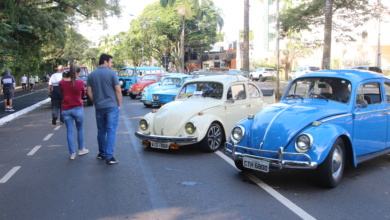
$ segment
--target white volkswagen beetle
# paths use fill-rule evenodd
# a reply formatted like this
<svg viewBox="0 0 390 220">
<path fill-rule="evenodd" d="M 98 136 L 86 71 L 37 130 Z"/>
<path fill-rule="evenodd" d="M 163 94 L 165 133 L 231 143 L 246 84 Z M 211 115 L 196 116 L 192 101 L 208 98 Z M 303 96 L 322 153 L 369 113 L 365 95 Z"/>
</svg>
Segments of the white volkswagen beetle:
<svg viewBox="0 0 390 220">
<path fill-rule="evenodd" d="M 234 125 L 240 120 L 251 114 L 255 114 L 261 109 L 270 103 L 264 103 L 263 94 L 257 85 L 240 75 L 212 75 L 193 79 L 186 82 L 181 88 L 175 100 L 150 113 L 146 114 L 140 122 L 138 131 L 135 132 L 136 137 L 142 140 L 142 145 L 146 147 L 165 149 L 177 149 L 181 146 L 198 143 L 199 141 L 201 149 L 207 152 L 213 152 L 223 145 L 225 139 L 229 134 Z M 267 98 L 270 102 L 274 102 L 274 99 Z"/>
</svg>

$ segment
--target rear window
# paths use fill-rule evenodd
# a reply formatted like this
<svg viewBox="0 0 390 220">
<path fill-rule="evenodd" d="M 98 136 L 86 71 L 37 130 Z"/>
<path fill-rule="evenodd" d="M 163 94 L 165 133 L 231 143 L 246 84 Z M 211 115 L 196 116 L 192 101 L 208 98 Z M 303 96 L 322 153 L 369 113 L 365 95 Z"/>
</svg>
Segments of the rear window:
<svg viewBox="0 0 390 220">
<path fill-rule="evenodd" d="M 271 68 L 267 68 L 267 69 L 264 70 L 266 71 L 275 71 L 275 70 Z"/>
<path fill-rule="evenodd" d="M 310 71 L 315 71 L 320 69 L 317 67 L 309 67 Z"/>
</svg>

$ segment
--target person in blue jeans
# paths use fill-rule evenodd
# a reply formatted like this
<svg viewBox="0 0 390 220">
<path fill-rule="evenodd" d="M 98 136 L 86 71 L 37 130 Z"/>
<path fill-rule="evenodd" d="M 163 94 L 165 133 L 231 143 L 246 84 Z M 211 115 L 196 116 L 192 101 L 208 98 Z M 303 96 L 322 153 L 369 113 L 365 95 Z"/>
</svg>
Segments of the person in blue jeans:
<svg viewBox="0 0 390 220">
<path fill-rule="evenodd" d="M 97 127 L 98 131 L 97 138 L 99 149 L 99 154 L 97 155 L 97 159 L 106 160 L 106 164 L 117 164 L 118 162 L 114 157 L 114 149 L 116 137 L 116 131 L 118 123 L 121 104 L 122 102 L 122 94 L 118 78 L 115 71 L 111 70 L 113 63 L 112 61 L 113 57 L 108 54 L 101 54 L 99 61 L 99 67 L 90 73 L 87 80 L 87 93 L 89 97 L 93 102 L 95 107 L 96 119 Z"/>
<path fill-rule="evenodd" d="M 62 114 L 66 125 L 67 131 L 67 137 L 68 147 L 70 155 L 70 159 L 74 160 L 76 155 L 75 148 L 73 131 L 74 129 L 74 125 L 73 121 L 75 121 L 77 131 L 78 153 L 79 157 L 83 155 L 88 154 L 89 150 L 84 148 L 84 128 L 83 124 L 84 118 L 84 112 L 82 99 L 85 95 L 84 82 L 81 80 L 76 80 L 79 76 L 81 68 L 71 63 L 69 72 L 64 72 L 63 77 L 59 84 L 60 89 L 63 96 L 62 103 Z"/>
</svg>

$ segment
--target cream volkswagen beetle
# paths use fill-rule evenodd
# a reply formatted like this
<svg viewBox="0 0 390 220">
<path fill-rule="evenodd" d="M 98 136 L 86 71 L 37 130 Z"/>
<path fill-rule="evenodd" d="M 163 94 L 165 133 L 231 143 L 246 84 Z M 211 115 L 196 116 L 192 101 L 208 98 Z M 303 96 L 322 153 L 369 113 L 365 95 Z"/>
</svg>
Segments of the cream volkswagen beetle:
<svg viewBox="0 0 390 220">
<path fill-rule="evenodd" d="M 231 130 L 236 123 L 250 114 L 255 114 L 265 106 L 274 102 L 273 90 L 266 99 L 268 103 L 264 101 L 263 94 L 257 85 L 240 75 L 212 75 L 193 79 L 188 81 L 181 87 L 175 100 L 163 106 L 159 109 L 147 114 L 141 119 L 138 130 L 135 133 L 136 137 L 142 140 L 142 145 L 146 147 L 165 149 L 177 149 L 181 146 L 198 143 L 202 150 L 209 152 L 213 152 L 223 145 L 225 138 L 229 135 Z"/>
</svg>

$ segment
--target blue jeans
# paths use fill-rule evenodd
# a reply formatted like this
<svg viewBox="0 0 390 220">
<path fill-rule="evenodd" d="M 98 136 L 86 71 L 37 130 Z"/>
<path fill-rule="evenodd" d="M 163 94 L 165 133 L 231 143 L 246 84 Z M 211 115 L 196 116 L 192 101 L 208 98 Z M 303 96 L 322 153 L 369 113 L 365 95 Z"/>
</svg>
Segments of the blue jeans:
<svg viewBox="0 0 390 220">
<path fill-rule="evenodd" d="M 73 119 L 76 123 L 77 135 L 78 147 L 79 151 L 84 149 L 84 129 L 83 125 L 84 115 L 84 111 L 83 107 L 77 107 L 69 110 L 64 110 L 63 109 L 62 114 L 64 118 L 67 130 L 67 136 L 68 146 L 70 154 L 71 154 L 75 153 L 74 140 L 74 136 L 73 132 L 74 126 Z"/>
<path fill-rule="evenodd" d="M 96 109 L 96 120 L 98 132 L 97 138 L 99 147 L 99 153 L 107 159 L 113 158 L 116 135 L 116 131 L 118 123 L 120 109 L 117 107 L 110 107 L 108 108 Z"/>
</svg>

